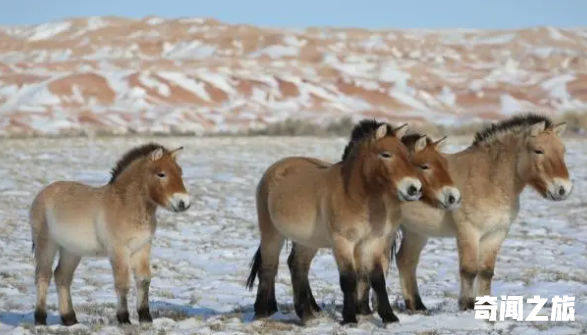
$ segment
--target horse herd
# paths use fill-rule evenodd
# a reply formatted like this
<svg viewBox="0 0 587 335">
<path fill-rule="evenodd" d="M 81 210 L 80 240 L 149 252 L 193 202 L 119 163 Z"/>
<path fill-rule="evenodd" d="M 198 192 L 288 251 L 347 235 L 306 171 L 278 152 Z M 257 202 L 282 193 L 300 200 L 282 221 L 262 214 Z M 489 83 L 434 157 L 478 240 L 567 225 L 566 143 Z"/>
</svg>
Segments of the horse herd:
<svg viewBox="0 0 587 335">
<path fill-rule="evenodd" d="M 477 133 L 469 148 L 453 154 L 441 153 L 441 147 L 446 137 L 434 141 L 424 134 L 407 134 L 407 124 L 396 128 L 386 123 L 365 119 L 355 126 L 340 161 L 334 164 L 309 157 L 287 157 L 276 162 L 265 171 L 256 189 L 256 202 L 261 244 L 253 258 L 247 287 L 252 289 L 255 279 L 259 280 L 254 310 L 256 319 L 267 317 L 277 312 L 275 281 L 279 263 L 279 255 L 285 240 L 293 242 L 288 262 L 292 280 L 295 312 L 304 323 L 316 316 L 320 308 L 313 295 L 308 278 L 311 263 L 319 248 L 331 248 L 337 265 L 343 298 L 342 324 L 357 323 L 357 315 L 372 314 L 369 295 L 373 288 L 376 310 L 384 323 L 398 322 L 387 295 L 385 275 L 395 254 L 406 308 L 410 312 L 426 310 L 418 291 L 416 271 L 420 255 L 429 237 L 456 237 L 459 256 L 460 284 L 459 306 L 461 310 L 473 309 L 476 296 L 489 295 L 498 251 L 519 211 L 520 194 L 529 185 L 545 198 L 554 201 L 564 200 L 571 194 L 573 186 L 565 162 L 565 147 L 561 139 L 566 123 L 555 124 L 542 114 L 523 114 L 495 123 Z M 136 287 L 139 322 L 152 322 L 149 303 L 151 241 L 157 226 L 155 213 L 159 206 L 178 213 L 186 211 L 191 204 L 176 157 L 182 148 L 170 150 L 156 143 L 150 143 L 131 149 L 116 163 L 109 183 L 99 188 L 71 181 L 61 181 L 48 185 L 35 198 L 29 211 L 35 262 L 36 306 L 34 316 L 36 325 L 46 325 L 46 297 L 49 284 L 54 273 L 62 323 L 68 325 L 77 324 L 77 318 L 72 306 L 70 289 L 74 272 L 83 256 L 108 257 L 112 267 L 117 299 L 116 319 L 122 324 L 130 324 L 127 299 L 133 273 Z M 395 239 L 401 228 L 402 241 L 396 255 Z M 53 274 L 52 263 L 59 252 L 58 264 Z"/>
</svg>

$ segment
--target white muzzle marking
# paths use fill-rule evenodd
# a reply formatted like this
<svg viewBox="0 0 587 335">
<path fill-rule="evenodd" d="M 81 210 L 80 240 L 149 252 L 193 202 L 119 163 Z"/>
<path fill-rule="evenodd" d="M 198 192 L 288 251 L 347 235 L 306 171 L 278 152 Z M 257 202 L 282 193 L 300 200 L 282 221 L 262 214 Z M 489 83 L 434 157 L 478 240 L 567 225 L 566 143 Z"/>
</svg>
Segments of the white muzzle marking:
<svg viewBox="0 0 587 335">
<path fill-rule="evenodd" d="M 399 199 L 402 201 L 416 201 L 420 199 L 422 195 L 422 183 L 418 178 L 407 177 L 402 179 L 397 186 Z"/>
<path fill-rule="evenodd" d="M 450 187 L 444 186 L 442 190 L 438 192 L 438 200 L 439 202 L 445 210 L 450 211 L 459 208 L 461 203 L 461 195 L 459 190 L 455 187 Z"/>
<path fill-rule="evenodd" d="M 553 182 L 549 185 L 547 190 L 548 196 L 550 200 L 558 201 L 567 199 L 571 195 L 573 188 L 573 182 L 567 179 L 558 178 L 554 178 Z"/>
<path fill-rule="evenodd" d="M 191 200 L 189 194 L 185 193 L 174 193 L 169 200 L 169 202 L 174 212 L 182 212 L 188 209 L 191 205 Z"/>
</svg>

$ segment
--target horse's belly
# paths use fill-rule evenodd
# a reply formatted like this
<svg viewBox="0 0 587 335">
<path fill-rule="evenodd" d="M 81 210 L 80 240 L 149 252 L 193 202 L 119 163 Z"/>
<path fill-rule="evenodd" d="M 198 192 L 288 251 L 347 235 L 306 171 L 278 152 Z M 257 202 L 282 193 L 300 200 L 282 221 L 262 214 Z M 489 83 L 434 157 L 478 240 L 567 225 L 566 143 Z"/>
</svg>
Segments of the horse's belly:
<svg viewBox="0 0 587 335">
<path fill-rule="evenodd" d="M 315 219 L 303 218 L 284 218 L 276 217 L 273 221 L 276 229 L 286 238 L 296 243 L 313 248 L 326 248 L 331 246 L 331 238 L 325 225 Z"/>
<path fill-rule="evenodd" d="M 49 230 L 52 238 L 60 247 L 71 253 L 79 256 L 96 257 L 103 257 L 107 255 L 107 253 L 103 245 L 100 243 L 92 221 L 85 222 L 82 220 L 77 220 L 74 222 L 61 221 L 58 223 L 53 219 L 48 218 L 48 222 Z"/>
<path fill-rule="evenodd" d="M 401 222 L 402 226 L 411 231 L 420 235 L 430 237 L 452 237 L 456 235 L 456 229 L 450 213 L 428 207 L 422 204 L 413 204 L 414 206 L 411 204 L 402 204 L 402 217 Z"/>
</svg>

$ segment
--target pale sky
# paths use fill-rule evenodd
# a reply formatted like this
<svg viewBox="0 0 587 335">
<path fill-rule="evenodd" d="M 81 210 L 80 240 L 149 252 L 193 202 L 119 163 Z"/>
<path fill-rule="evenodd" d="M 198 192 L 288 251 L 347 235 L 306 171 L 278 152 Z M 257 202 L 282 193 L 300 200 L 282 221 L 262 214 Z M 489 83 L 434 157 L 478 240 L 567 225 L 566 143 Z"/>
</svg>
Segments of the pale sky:
<svg viewBox="0 0 587 335">
<path fill-rule="evenodd" d="M 513 28 L 546 25 L 561 27 L 587 27 L 587 0 L 402 0 L 293 0 L 139 0 L 0 0 L 0 25 L 40 23 L 72 17 L 110 15 L 139 18 L 150 15 L 166 17 L 211 17 L 231 23 L 246 23 L 264 26 L 296 27 L 319 26 L 347 26 L 375 28 Z"/>
</svg>

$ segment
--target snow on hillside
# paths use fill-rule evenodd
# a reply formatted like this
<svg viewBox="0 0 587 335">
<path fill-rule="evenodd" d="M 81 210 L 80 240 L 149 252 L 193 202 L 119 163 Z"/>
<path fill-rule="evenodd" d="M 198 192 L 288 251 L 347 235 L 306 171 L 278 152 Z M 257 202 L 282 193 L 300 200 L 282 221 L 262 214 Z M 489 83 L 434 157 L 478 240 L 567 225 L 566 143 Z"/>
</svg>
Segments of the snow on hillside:
<svg viewBox="0 0 587 335">
<path fill-rule="evenodd" d="M 23 134 L 53 134 L 97 130 L 115 133 L 144 132 L 209 132 L 241 130 L 290 118 L 299 118 L 323 122 L 343 117 L 371 116 L 417 122 L 465 122 L 483 119 L 494 119 L 522 111 L 533 110 L 548 113 L 587 109 L 587 29 L 563 29 L 549 27 L 496 31 L 454 29 L 450 30 L 377 30 L 316 28 L 289 30 L 227 24 L 210 19 L 164 19 L 153 17 L 137 20 L 113 17 L 90 17 L 30 26 L 0 27 L 0 135 Z"/>
</svg>

